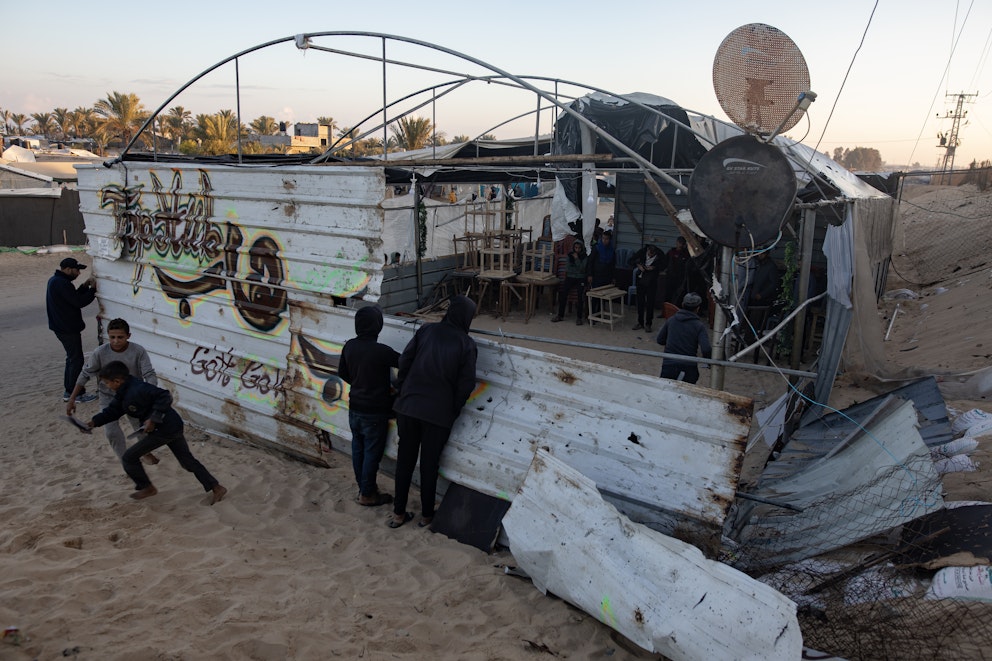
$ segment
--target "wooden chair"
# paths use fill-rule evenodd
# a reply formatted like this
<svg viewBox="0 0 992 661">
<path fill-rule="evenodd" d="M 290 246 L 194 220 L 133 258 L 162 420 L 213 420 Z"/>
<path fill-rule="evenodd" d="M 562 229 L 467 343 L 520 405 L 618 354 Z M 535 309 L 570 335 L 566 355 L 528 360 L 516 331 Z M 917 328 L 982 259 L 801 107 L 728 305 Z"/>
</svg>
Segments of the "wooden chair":
<svg viewBox="0 0 992 661">
<path fill-rule="evenodd" d="M 553 287 L 550 301 L 554 299 L 553 290 L 559 286 L 560 282 L 557 272 L 558 259 L 552 241 L 539 241 L 528 243 L 522 251 L 522 270 L 515 280 L 519 282 L 529 284 L 525 322 L 532 316 L 536 308 L 537 300 L 545 287 Z"/>
</svg>

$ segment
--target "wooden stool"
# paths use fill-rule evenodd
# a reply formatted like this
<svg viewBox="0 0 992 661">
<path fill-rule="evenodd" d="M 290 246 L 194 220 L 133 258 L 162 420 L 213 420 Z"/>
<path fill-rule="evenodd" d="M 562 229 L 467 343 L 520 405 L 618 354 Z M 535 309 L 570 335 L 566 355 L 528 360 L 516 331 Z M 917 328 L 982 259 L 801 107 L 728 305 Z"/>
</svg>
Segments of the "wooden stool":
<svg viewBox="0 0 992 661">
<path fill-rule="evenodd" d="M 507 280 L 513 277 L 512 271 L 509 275 L 495 275 L 491 273 L 489 275 L 481 274 L 477 277 L 478 287 L 477 292 L 478 296 L 477 303 L 477 314 L 482 311 L 486 294 L 489 290 L 490 284 L 492 284 L 496 301 L 497 308 L 496 312 L 499 313 L 499 299 L 502 283 Z"/>
<path fill-rule="evenodd" d="M 529 321 L 533 303 L 534 289 L 533 285 L 527 282 L 518 282 L 510 280 L 505 280 L 500 283 L 499 300 L 499 313 L 503 320 L 505 320 L 514 297 L 524 303 L 525 323 Z"/>
<path fill-rule="evenodd" d="M 608 324 L 612 332 L 615 323 L 622 323 L 624 318 L 624 300 L 625 292 L 611 285 L 607 285 L 589 290 L 587 294 L 588 309 L 590 312 L 587 317 L 591 325 L 597 322 Z M 594 300 L 601 302 L 599 312 L 594 314 L 591 312 L 593 308 L 592 304 Z M 615 301 L 619 306 L 619 312 L 615 311 L 614 306 Z"/>
</svg>

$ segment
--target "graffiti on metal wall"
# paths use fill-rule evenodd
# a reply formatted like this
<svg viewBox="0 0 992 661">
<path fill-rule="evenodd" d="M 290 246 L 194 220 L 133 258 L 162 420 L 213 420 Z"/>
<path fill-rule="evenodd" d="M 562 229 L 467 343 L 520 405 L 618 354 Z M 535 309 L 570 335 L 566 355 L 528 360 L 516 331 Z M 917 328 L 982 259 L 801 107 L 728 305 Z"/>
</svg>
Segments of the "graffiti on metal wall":
<svg viewBox="0 0 992 661">
<path fill-rule="evenodd" d="M 325 381 L 321 390 L 321 398 L 326 405 L 333 405 L 343 398 L 346 383 L 337 374 L 340 357 L 340 348 L 336 354 L 323 349 L 314 341 L 301 334 L 294 334 L 298 344 L 301 357 L 314 379 Z"/>
<path fill-rule="evenodd" d="M 261 232 L 247 247 L 244 231 L 232 221 L 219 223 L 214 220 L 214 200 L 209 175 L 205 170 L 198 170 L 198 190 L 183 194 L 182 170 L 172 170 L 171 184 L 166 188 L 155 171 L 149 171 L 155 208 L 144 206 L 144 183 L 133 186 L 107 185 L 101 191 L 101 208 L 110 208 L 115 220 L 115 240 L 122 242 L 123 253 L 134 260 L 133 292 L 137 293 L 146 261 L 151 264 L 164 294 L 176 303 L 179 316 L 185 320 L 193 315 L 193 300 L 220 291 L 229 291 L 240 319 L 256 330 L 269 333 L 278 326 L 287 310 L 288 294 L 284 287 L 286 268 L 277 239 Z M 189 269 L 199 274 L 191 278 L 175 269 L 167 269 L 162 262 L 177 263 L 184 259 L 193 261 L 196 267 Z"/>
<path fill-rule="evenodd" d="M 214 382 L 223 387 L 228 387 L 232 380 L 236 380 L 240 386 L 240 391 L 255 392 L 262 396 L 267 396 L 271 392 L 278 392 L 284 387 L 285 375 L 283 370 L 256 360 L 237 357 L 233 349 L 222 352 L 198 345 L 189 361 L 190 373 L 200 376 L 209 382 Z"/>
</svg>

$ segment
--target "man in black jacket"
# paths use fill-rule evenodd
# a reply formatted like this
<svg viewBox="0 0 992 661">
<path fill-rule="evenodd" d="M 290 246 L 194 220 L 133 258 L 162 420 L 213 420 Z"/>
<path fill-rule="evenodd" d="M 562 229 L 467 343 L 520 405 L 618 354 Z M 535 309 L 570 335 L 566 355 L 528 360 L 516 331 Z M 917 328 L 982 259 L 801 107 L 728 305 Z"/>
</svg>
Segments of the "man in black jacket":
<svg viewBox="0 0 992 661">
<path fill-rule="evenodd" d="M 446 315 L 441 322 L 425 325 L 419 328 L 400 356 L 398 382 L 399 393 L 395 405 L 399 437 L 397 459 L 393 516 L 389 522 L 390 527 L 397 528 L 414 517 L 406 508 L 413 471 L 420 455 L 421 520 L 418 525 L 422 527 L 431 524 L 435 511 L 436 489 L 440 458 L 457 416 L 475 388 L 477 347 L 468 333 L 476 308 L 475 303 L 465 296 L 457 295 L 451 298 Z"/>
<path fill-rule="evenodd" d="M 49 327 L 55 334 L 64 347 L 66 354 L 64 376 L 63 401 L 68 402 L 84 364 L 84 356 L 81 333 L 85 327 L 81 311 L 95 299 L 96 290 L 95 281 L 91 277 L 76 289 L 72 283 L 86 266 L 69 256 L 61 261 L 60 267 L 48 281 L 46 292 L 46 305 Z M 89 402 L 96 399 L 96 394 L 88 394 L 84 391 L 76 396 L 76 402 Z"/>
<path fill-rule="evenodd" d="M 654 245 L 649 243 L 632 256 L 628 263 L 633 267 L 636 302 L 638 320 L 633 330 L 643 329 L 650 334 L 652 327 L 659 275 L 666 267 L 666 256 Z"/>
<path fill-rule="evenodd" d="M 696 357 L 698 348 L 704 358 L 711 358 L 712 352 L 706 325 L 696 314 L 703 300 L 698 294 L 691 292 L 684 296 L 681 309 L 663 325 L 656 339 L 657 343 L 665 346 L 665 353 Z M 682 361 L 677 359 L 665 358 L 663 362 L 660 377 L 677 380 L 680 373 L 684 373 L 684 382 L 695 384 L 699 377 L 698 363 Z"/>
<path fill-rule="evenodd" d="M 349 402 L 349 423 L 352 435 L 352 455 L 353 467 L 360 494 L 358 501 L 362 506 L 378 506 L 394 502 L 389 494 L 380 493 L 377 486 L 377 475 L 387 439 L 392 408 L 391 383 L 391 368 L 398 366 L 399 353 L 390 347 L 377 341 L 384 324 L 381 310 L 375 305 L 358 309 L 354 319 L 356 336 L 344 344 L 339 362 L 338 375 L 350 385 Z"/>
</svg>

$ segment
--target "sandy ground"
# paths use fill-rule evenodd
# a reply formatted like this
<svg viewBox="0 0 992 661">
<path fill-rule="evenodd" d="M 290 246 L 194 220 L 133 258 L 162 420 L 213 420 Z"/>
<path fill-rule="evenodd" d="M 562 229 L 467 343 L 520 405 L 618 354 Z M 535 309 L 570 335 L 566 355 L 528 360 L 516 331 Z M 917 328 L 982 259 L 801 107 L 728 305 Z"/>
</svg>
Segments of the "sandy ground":
<svg viewBox="0 0 992 661">
<path fill-rule="evenodd" d="M 389 509 L 357 506 L 350 459 L 342 454 L 331 468 L 323 469 L 188 430 L 192 451 L 230 491 L 226 499 L 211 508 L 197 482 L 164 450 L 161 464 L 148 468 L 160 494 L 139 503 L 127 498 L 133 488 L 100 431 L 84 436 L 59 418 L 65 411 L 61 399 L 62 347 L 46 326 L 44 284 L 63 255 L 0 254 L 0 277 L 5 285 L 0 330 L 7 371 L 0 383 L 3 410 L 0 452 L 3 475 L 0 485 L 0 627 L 17 627 L 25 640 L 14 646 L 11 636 L 0 644 L 0 659 L 308 659 L 329 658 L 402 659 L 447 658 L 506 660 L 552 655 L 578 659 L 655 659 L 581 611 L 537 591 L 528 580 L 504 574 L 503 566 L 515 564 L 506 551 L 490 555 L 411 524 L 394 531 L 385 526 Z M 87 308 L 86 350 L 96 347 L 96 304 Z M 79 405 L 79 418 L 96 413 L 96 403 Z M 379 485 L 391 492 L 393 482 L 384 476 Z"/>
<path fill-rule="evenodd" d="M 126 498 L 132 488 L 101 433 L 82 435 L 60 420 L 63 349 L 47 327 L 43 302 L 45 282 L 63 255 L 0 254 L 0 276 L 5 286 L 0 326 L 7 371 L 0 383 L 3 410 L 0 458 L 5 471 L 0 486 L 0 595 L 0 627 L 18 627 L 21 644 L 0 643 L 0 659 L 129 659 L 444 658 L 503 659 L 537 658 L 614 659 L 653 658 L 586 614 L 502 571 L 514 561 L 506 550 L 490 555 L 411 525 L 394 531 L 386 527 L 387 510 L 357 506 L 349 458 L 342 455 L 326 470 L 187 430 L 193 452 L 230 490 L 227 500 L 211 507 L 196 482 L 165 452 L 162 463 L 149 469 L 160 494 L 138 503 Z M 897 302 L 901 306 L 886 347 L 893 361 L 925 369 L 970 371 L 989 366 L 992 272 L 987 261 L 970 258 L 968 265 L 924 287 L 898 281 L 889 287 L 910 287 L 918 299 L 881 302 L 879 316 L 884 333 Z M 630 330 L 634 317 L 615 329 L 551 323 L 545 306 L 526 324 L 517 310 L 504 320 L 482 313 L 473 326 L 478 329 L 656 351 L 653 337 Z M 523 342 L 527 345 L 649 374 L 658 373 L 661 359 L 591 348 Z M 754 398 L 759 406 L 787 388 L 781 375 L 729 370 L 725 388 Z M 992 500 L 987 470 L 945 476 L 949 498 Z M 830 404 L 840 408 L 873 396 L 886 387 L 840 377 Z M 981 389 L 960 387 L 947 403 L 958 410 L 992 407 Z M 87 309 L 86 350 L 96 347 L 95 304 Z M 896 265 L 904 275 L 919 257 L 904 245 Z M 992 214 L 991 196 L 981 196 L 986 229 Z M 989 466 L 989 447 L 983 444 L 973 458 Z M 79 406 L 80 418 L 96 413 L 95 403 Z M 391 480 L 382 478 L 382 489 L 391 491 Z"/>
</svg>

